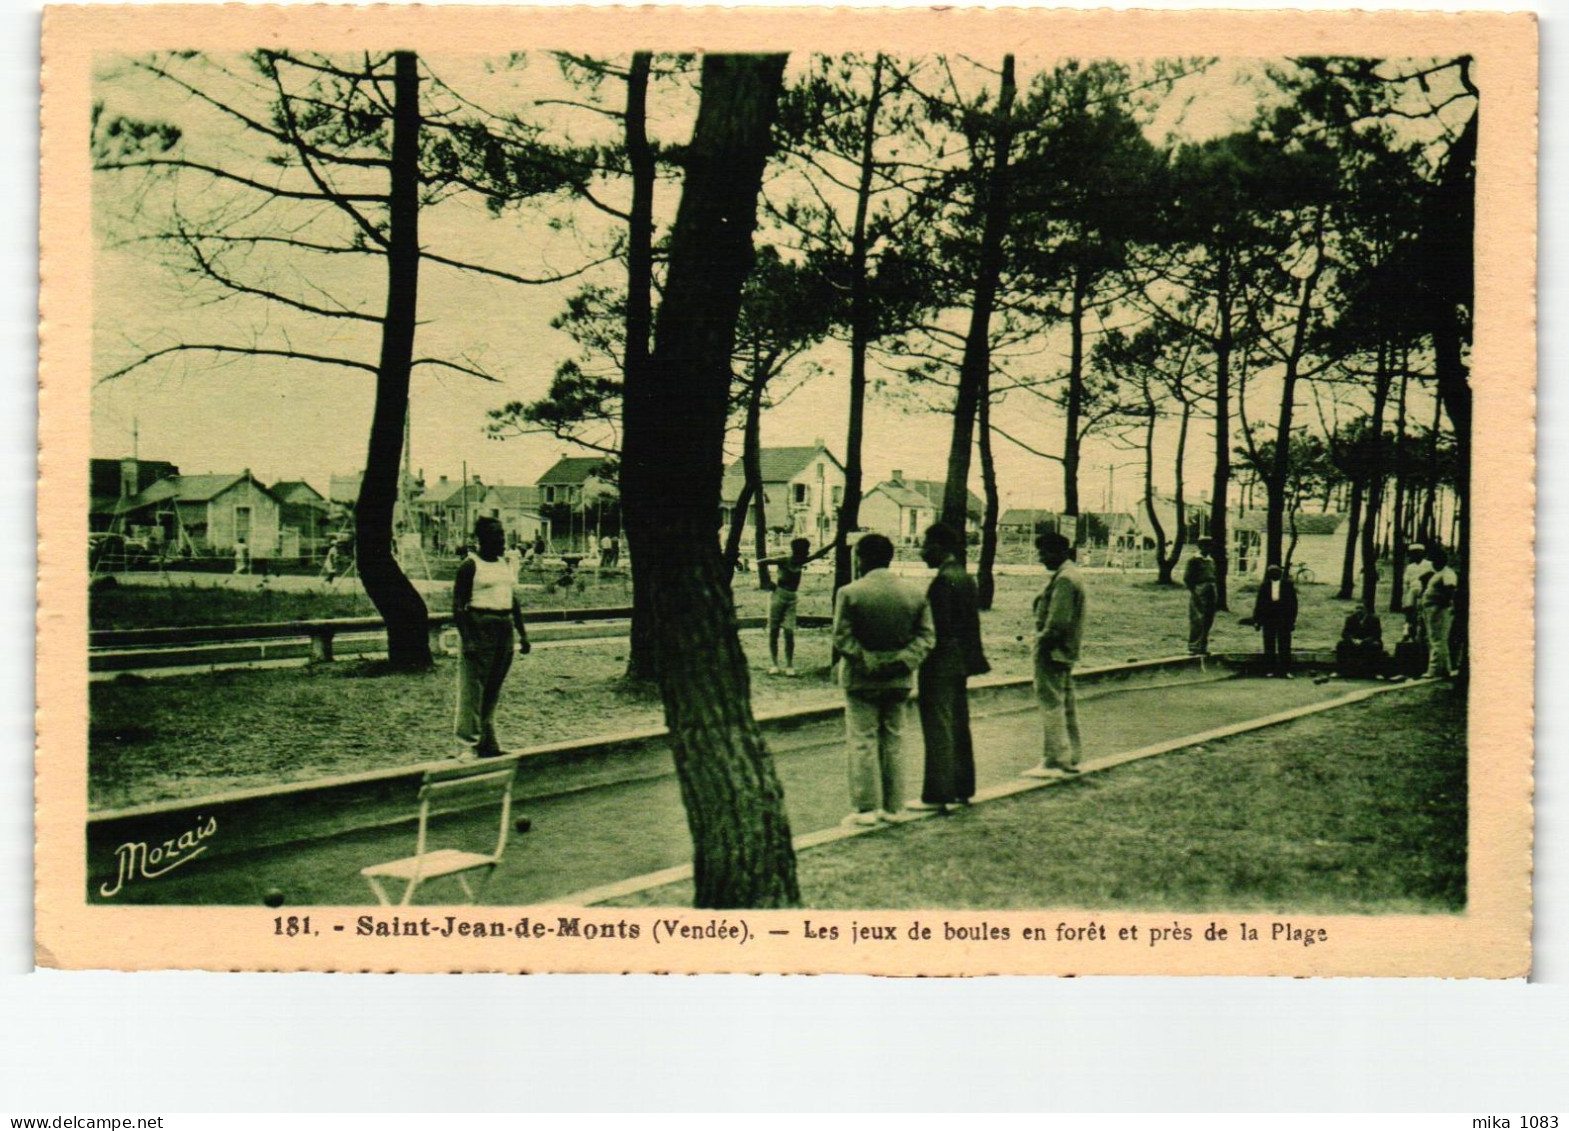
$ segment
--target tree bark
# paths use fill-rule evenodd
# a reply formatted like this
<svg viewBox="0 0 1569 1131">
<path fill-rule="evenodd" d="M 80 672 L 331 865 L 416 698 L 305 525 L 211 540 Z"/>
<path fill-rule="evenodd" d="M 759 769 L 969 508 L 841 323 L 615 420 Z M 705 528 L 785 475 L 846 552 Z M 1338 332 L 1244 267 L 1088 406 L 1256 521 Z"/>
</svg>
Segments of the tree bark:
<svg viewBox="0 0 1569 1131">
<path fill-rule="evenodd" d="M 388 290 L 378 366 L 375 400 L 364 473 L 356 509 L 356 558 L 362 584 L 386 625 L 390 665 L 413 670 L 431 666 L 426 603 L 400 568 L 393 553 L 393 522 L 407 413 L 417 315 L 417 294 L 420 254 L 418 233 L 420 116 L 417 59 L 413 52 L 401 51 L 394 54 L 394 93 L 387 265 Z"/>
<path fill-rule="evenodd" d="M 667 278 L 649 366 L 628 376 L 625 401 L 624 482 L 629 523 L 653 581 L 657 675 L 694 850 L 695 901 L 698 907 L 783 907 L 799 903 L 794 854 L 778 776 L 752 714 L 747 661 L 738 640 L 734 607 L 713 530 L 723 470 L 723 444 L 736 324 L 744 282 L 752 265 L 756 207 L 786 56 L 709 54 L 703 57 L 699 111 L 687 155 L 683 190 L 671 236 Z"/>
<path fill-rule="evenodd" d="M 1012 110 L 1015 97 L 1014 55 L 1004 56 L 993 140 L 992 164 L 986 181 L 982 231 L 971 316 L 960 369 L 941 519 L 961 534 L 961 555 L 966 547 L 968 481 L 975 424 L 980 400 L 989 383 L 990 357 L 989 331 L 1003 259 L 1003 242 L 1009 219 L 1009 163 L 1013 134 Z"/>
<path fill-rule="evenodd" d="M 649 52 L 634 52 L 628 72 L 625 135 L 631 179 L 627 257 L 628 282 L 623 380 L 630 384 L 633 373 L 643 373 L 647 368 L 652 324 L 652 268 L 653 204 L 656 164 L 646 131 L 646 104 L 652 57 Z M 626 677 L 631 682 L 649 682 L 656 677 L 656 642 L 653 594 L 647 571 L 639 568 L 642 555 L 628 527 L 633 606 Z"/>
</svg>

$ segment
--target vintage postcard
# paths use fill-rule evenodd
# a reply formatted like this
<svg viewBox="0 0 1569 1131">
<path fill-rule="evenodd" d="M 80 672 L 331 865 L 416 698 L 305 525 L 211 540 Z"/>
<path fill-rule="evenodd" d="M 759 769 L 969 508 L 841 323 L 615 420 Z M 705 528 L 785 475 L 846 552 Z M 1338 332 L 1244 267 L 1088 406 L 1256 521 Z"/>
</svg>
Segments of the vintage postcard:
<svg viewBox="0 0 1569 1131">
<path fill-rule="evenodd" d="M 246 970 L 1522 977 L 1530 971 L 1537 26 L 1524 14 L 265 7 L 51 7 L 43 33 L 36 961 L 62 968 Z"/>
</svg>

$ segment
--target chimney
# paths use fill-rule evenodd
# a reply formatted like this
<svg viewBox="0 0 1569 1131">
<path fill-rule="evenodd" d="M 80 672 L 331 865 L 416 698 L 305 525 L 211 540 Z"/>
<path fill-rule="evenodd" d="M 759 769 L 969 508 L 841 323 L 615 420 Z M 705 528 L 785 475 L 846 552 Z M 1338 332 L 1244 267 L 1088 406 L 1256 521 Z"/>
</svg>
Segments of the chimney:
<svg viewBox="0 0 1569 1131">
<path fill-rule="evenodd" d="M 439 477 L 439 485 L 446 485 L 448 482 L 448 477 L 444 474 Z"/>
<path fill-rule="evenodd" d="M 477 473 L 472 476 L 473 485 L 477 486 L 483 485 L 482 484 L 481 476 Z"/>
<path fill-rule="evenodd" d="M 895 486 L 903 486 L 903 474 L 901 469 L 894 469 L 891 474 L 891 480 Z"/>
</svg>

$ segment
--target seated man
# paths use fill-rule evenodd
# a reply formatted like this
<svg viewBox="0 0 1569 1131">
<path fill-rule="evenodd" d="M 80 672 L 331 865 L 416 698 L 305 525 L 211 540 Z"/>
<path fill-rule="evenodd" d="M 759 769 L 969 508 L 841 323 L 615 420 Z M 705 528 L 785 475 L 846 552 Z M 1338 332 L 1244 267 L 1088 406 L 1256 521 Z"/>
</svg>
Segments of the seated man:
<svg viewBox="0 0 1569 1131">
<path fill-rule="evenodd" d="M 1337 673 L 1346 678 L 1377 678 L 1386 674 L 1387 660 L 1383 644 L 1380 618 L 1363 602 L 1345 620 L 1341 638 L 1336 647 Z"/>
</svg>

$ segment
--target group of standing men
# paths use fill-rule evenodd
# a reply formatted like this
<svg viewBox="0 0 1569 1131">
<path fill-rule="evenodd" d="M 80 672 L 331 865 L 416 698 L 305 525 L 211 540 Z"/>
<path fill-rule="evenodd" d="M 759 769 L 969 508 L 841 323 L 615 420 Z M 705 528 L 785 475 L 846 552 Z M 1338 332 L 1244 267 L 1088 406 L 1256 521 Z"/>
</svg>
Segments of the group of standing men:
<svg viewBox="0 0 1569 1131">
<path fill-rule="evenodd" d="M 1407 622 L 1406 635 L 1397 648 L 1396 667 L 1402 666 L 1402 655 L 1421 653 L 1414 672 L 1402 673 L 1440 679 L 1454 674 L 1450 643 L 1458 581 L 1442 548 L 1414 544 L 1407 549 L 1413 558 L 1404 569 L 1402 603 Z M 1291 679 L 1291 639 L 1300 609 L 1295 585 L 1279 565 L 1270 565 L 1256 595 L 1252 615 L 1241 622 L 1262 632 L 1265 675 Z M 1347 618 L 1337 650 L 1337 670 L 1344 675 L 1378 677 L 1389 675 L 1389 659 L 1384 650 L 1381 623 L 1371 607 L 1362 602 Z M 1218 606 L 1217 574 L 1211 539 L 1197 542 L 1198 553 L 1186 563 L 1183 581 L 1189 593 L 1189 654 L 1208 655 L 1209 637 Z"/>
<path fill-rule="evenodd" d="M 982 646 L 977 588 L 962 564 L 962 535 L 940 522 L 925 531 L 921 559 L 936 572 L 925 591 L 892 575 L 893 545 L 886 536 L 865 534 L 854 547 L 859 579 L 840 589 L 835 602 L 833 650 L 845 696 L 851 811 L 845 823 L 864 826 L 903 819 L 904 809 L 943 812 L 969 803 L 976 789 L 974 750 L 970 727 L 967 680 L 990 669 Z M 1084 588 L 1065 538 L 1052 532 L 1036 539 L 1037 550 L 1052 579 L 1035 601 L 1035 688 L 1044 717 L 1044 761 L 1029 776 L 1054 777 L 1079 773 L 1080 747 L 1071 671 L 1078 658 L 1086 605 Z M 902 716 L 913 685 L 916 689 L 925 748 L 924 779 L 920 800 L 903 805 L 902 764 Z"/>
<path fill-rule="evenodd" d="M 1336 650 L 1336 674 L 1353 678 L 1402 679 L 1410 677 L 1447 678 L 1456 673 L 1457 663 L 1451 642 L 1459 580 L 1442 547 L 1409 546 L 1410 560 L 1403 571 L 1401 604 L 1406 624 L 1403 638 L 1397 642 L 1392 659 L 1384 649 L 1381 621 L 1369 603 L 1361 602 L 1346 619 Z"/>
</svg>

